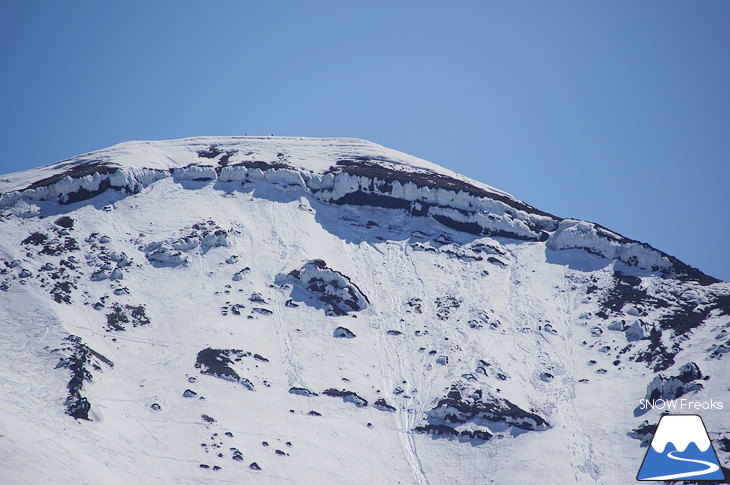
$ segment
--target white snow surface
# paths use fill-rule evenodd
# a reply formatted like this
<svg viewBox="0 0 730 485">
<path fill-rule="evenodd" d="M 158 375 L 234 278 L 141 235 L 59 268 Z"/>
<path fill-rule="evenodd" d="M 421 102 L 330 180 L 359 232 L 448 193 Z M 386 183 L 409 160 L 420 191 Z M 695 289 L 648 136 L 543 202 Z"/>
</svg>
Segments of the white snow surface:
<svg viewBox="0 0 730 485">
<path fill-rule="evenodd" d="M 28 201 L 49 201 L 72 202 L 79 191 L 95 192 L 109 186 L 124 193 L 137 193 L 151 184 L 169 176 L 179 182 L 193 183 L 208 180 L 246 185 L 269 184 L 307 192 L 321 200 L 335 202 L 358 193 L 383 195 L 410 203 L 413 210 L 425 207 L 430 217 L 444 217 L 456 224 L 470 224 L 486 234 L 506 235 L 531 240 L 548 239 L 548 248 L 557 250 L 583 249 L 608 259 L 616 259 L 630 265 L 653 271 L 674 272 L 674 264 L 666 255 L 647 245 L 626 238 L 588 222 L 557 218 L 538 211 L 507 193 L 460 175 L 430 162 L 364 140 L 341 138 L 234 137 L 199 137 L 164 141 L 132 141 L 82 155 L 37 169 L 7 175 L 0 179 L 0 209 Z M 404 175 L 442 176 L 482 191 L 483 196 L 439 184 L 396 180 L 381 188 L 381 179 L 331 170 L 344 160 L 355 164 L 375 162 L 381 167 Z M 68 176 L 73 169 L 79 169 L 93 163 L 102 163 L 105 170 Z M 252 162 L 265 163 L 264 169 L 241 166 Z"/>
<path fill-rule="evenodd" d="M 215 167 L 218 156 L 210 159 L 200 158 L 198 152 L 214 146 L 223 152 L 237 150 L 230 160 L 231 164 L 246 161 L 280 161 L 293 168 L 310 174 L 321 174 L 341 160 L 355 156 L 376 158 L 385 166 L 404 171 L 430 171 L 456 178 L 502 195 L 513 197 L 495 188 L 468 178 L 430 162 L 365 140 L 348 138 L 257 137 L 195 137 L 173 140 L 149 141 L 129 141 L 104 149 L 95 151 L 29 171 L 19 172 L 6 175 L 0 180 L 0 193 L 19 191 L 36 181 L 62 172 L 87 160 L 109 161 L 131 170 L 166 170 L 183 168 L 193 164 Z"/>
<path fill-rule="evenodd" d="M 239 137 L 126 143 L 41 169 L 1 177 L 0 238 L 0 482 L 10 484 L 248 483 L 265 484 L 625 484 L 633 481 L 646 450 L 628 434 L 645 420 L 657 423 L 660 409 L 636 417 L 633 413 L 657 372 L 634 358 L 650 346 L 648 338 L 629 343 L 620 322 L 641 319 L 651 328 L 671 309 L 635 301 L 605 320 L 597 316 L 619 270 L 638 278 L 643 292 L 674 304 L 692 301 L 699 312 L 730 291 L 729 284 L 674 280 L 623 261 L 620 246 L 598 244 L 600 251 L 586 251 L 586 239 L 600 237 L 573 220 L 555 226 L 547 242 L 465 233 L 399 209 L 333 203 L 315 187 L 343 193 L 366 182 L 322 174 L 340 158 L 372 157 L 404 171 L 431 171 L 478 184 L 427 162 L 361 140 Z M 726 409 L 702 414 L 710 432 L 729 436 L 730 378 L 721 348 L 730 317 L 714 309 L 703 323 L 677 341 L 676 361 L 661 373 L 674 376 L 686 362 L 696 362 L 708 379 L 689 399 L 724 401 Z M 493 436 L 487 441 L 463 441 L 415 431 L 454 388 L 465 398 L 504 399 L 549 423 L 538 432 L 477 418 L 450 424 L 457 432 L 485 431 Z M 368 300 L 367 307 L 336 317 L 293 297 L 294 287 L 275 281 L 315 259 L 348 278 Z M 90 199 L 64 205 L 51 196 L 21 190 L 42 178 L 64 171 L 82 159 L 103 160 L 124 167 L 113 186 L 134 186 L 128 194 L 111 189 Z M 485 218 L 526 235 L 549 219 L 506 208 L 503 202 L 487 199 L 473 200 L 443 189 L 421 189 L 405 184 L 396 189 L 406 200 L 479 205 L 464 221 Z M 113 367 L 98 359 L 80 393 L 91 403 L 88 421 L 65 414 L 70 370 L 56 365 L 65 354 L 56 351 L 70 334 L 113 363 Z M 211 144 L 223 151 L 237 149 L 230 161 L 284 159 L 291 170 L 212 169 L 218 162 L 197 156 Z M 206 348 L 241 350 L 240 359 L 229 364 L 241 380 L 202 374 L 195 358 Z M 369 403 L 365 407 L 323 394 L 328 389 L 351 391 Z M 53 300 L 54 284 L 69 281 L 68 302 Z M 128 308 L 143 306 L 150 323 L 134 325 Z M 131 319 L 116 330 L 108 324 L 117 306 Z M 58 184 L 99 186 L 93 175 L 83 181 L 65 180 Z M 164 262 L 147 258 L 152 248 L 167 250 Z M 348 328 L 355 338 L 333 338 L 336 327 Z M 373 403 L 382 398 L 395 412 L 378 410 Z M 661 341 L 670 349 L 676 335 L 664 332 Z M 72 228 L 59 227 L 62 216 L 73 220 Z M 649 251 L 646 263 L 662 263 Z M 35 245 L 32 234 L 48 237 Z M 505 196 L 487 185 L 477 186 Z"/>
</svg>

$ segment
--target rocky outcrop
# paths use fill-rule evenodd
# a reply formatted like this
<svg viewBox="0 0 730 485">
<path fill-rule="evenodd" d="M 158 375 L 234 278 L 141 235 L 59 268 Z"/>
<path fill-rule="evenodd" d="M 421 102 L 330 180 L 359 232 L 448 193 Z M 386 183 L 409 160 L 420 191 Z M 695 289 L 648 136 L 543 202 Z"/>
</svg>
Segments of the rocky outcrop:
<svg viewBox="0 0 730 485">
<path fill-rule="evenodd" d="M 213 248 L 222 247 L 227 247 L 229 243 L 230 232 L 221 228 L 213 221 L 197 223 L 191 227 L 183 230 L 183 236 L 162 241 L 155 241 L 138 246 L 138 249 L 144 253 L 147 260 L 155 267 L 167 267 L 188 266 L 189 262 L 188 252 L 198 249 L 204 254 Z"/>
<path fill-rule="evenodd" d="M 473 391 L 467 396 L 463 396 L 461 391 L 454 385 L 447 396 L 436 403 L 435 407 L 426 413 L 426 425 L 415 428 L 415 432 L 431 434 L 437 437 L 455 437 L 475 439 L 487 439 L 491 437 L 490 427 L 502 428 L 516 428 L 523 431 L 543 431 L 550 427 L 546 420 L 537 414 L 526 411 L 506 399 L 493 396 L 486 396 L 482 390 Z"/>
<path fill-rule="evenodd" d="M 351 403 L 358 407 L 368 407 L 368 401 L 354 392 L 346 390 L 340 390 L 333 388 L 329 388 L 322 392 L 323 395 L 331 397 L 339 397 L 345 402 Z"/>
<path fill-rule="evenodd" d="M 234 364 L 240 362 L 243 358 L 251 355 L 251 353 L 236 349 L 220 349 L 206 348 L 199 352 L 196 359 L 195 368 L 198 368 L 202 374 L 212 376 L 229 381 L 239 383 L 249 390 L 254 391 L 254 384 L 248 379 L 239 375 L 237 371 L 233 369 Z"/>
<path fill-rule="evenodd" d="M 70 371 L 71 377 L 67 385 L 68 395 L 65 401 L 66 413 L 78 419 L 90 420 L 89 415 L 91 404 L 81 393 L 86 382 L 91 382 L 93 377 L 91 370 L 101 371 L 101 363 L 112 368 L 114 363 L 85 344 L 79 336 L 70 335 L 65 338 L 62 346 L 52 351 L 63 354 L 54 368 L 64 368 Z"/>
<path fill-rule="evenodd" d="M 292 289 L 291 296 L 293 300 L 302 302 L 313 307 L 323 309 L 328 316 L 343 316 L 353 312 L 361 311 L 367 308 L 370 302 L 367 298 L 348 276 L 328 267 L 323 260 L 310 260 L 299 269 L 294 270 L 285 275 L 278 275 L 275 282 L 280 285 L 290 285 Z"/>
</svg>

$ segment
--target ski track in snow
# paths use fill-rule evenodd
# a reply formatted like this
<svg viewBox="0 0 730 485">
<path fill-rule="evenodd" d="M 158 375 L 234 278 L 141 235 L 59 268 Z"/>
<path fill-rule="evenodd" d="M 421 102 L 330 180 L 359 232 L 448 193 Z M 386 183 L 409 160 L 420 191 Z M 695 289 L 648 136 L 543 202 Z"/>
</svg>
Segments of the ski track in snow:
<svg viewBox="0 0 730 485">
<path fill-rule="evenodd" d="M 377 330 L 375 345 L 383 379 L 384 389 L 389 391 L 401 384 L 401 379 L 405 379 L 409 384 L 416 378 L 424 379 L 424 371 L 416 372 L 407 365 L 411 360 L 403 339 L 390 337 L 384 333 L 398 325 L 405 334 L 408 330 L 396 323 L 402 316 L 402 304 L 386 291 L 382 291 L 384 285 L 377 284 L 372 286 L 374 301 L 379 301 L 388 312 L 376 315 L 373 319 Z M 425 485 L 429 483 L 426 477 L 417 452 L 412 430 L 416 426 L 415 417 L 425 406 L 416 395 L 408 401 L 403 413 L 397 413 L 394 418 L 405 458 L 410 464 L 415 483 Z M 410 263 L 403 261 L 402 254 L 404 249 L 399 243 L 386 246 L 385 260 L 382 266 L 386 268 L 402 268 Z M 375 282 L 385 281 L 394 275 L 381 272 L 381 268 L 376 268 Z M 419 380 L 419 389 L 429 392 L 430 388 L 430 378 L 426 382 Z M 362 251 L 363 259 L 360 263 L 365 267 L 367 263 L 367 254 L 368 249 Z M 357 257 L 358 253 L 353 251 L 350 257 Z M 412 395 L 412 388 L 408 392 Z M 417 408 L 418 403 L 423 404 Z"/>
</svg>

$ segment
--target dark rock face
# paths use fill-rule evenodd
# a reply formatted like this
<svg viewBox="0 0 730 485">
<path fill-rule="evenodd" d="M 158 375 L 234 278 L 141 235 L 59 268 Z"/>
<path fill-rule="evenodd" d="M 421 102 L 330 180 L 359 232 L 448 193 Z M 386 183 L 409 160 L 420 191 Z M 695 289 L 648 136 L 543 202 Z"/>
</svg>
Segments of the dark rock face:
<svg viewBox="0 0 730 485">
<path fill-rule="evenodd" d="M 86 160 L 63 172 L 35 182 L 24 190 L 34 189 L 51 185 L 61 180 L 66 177 L 74 178 L 78 178 L 90 175 L 99 174 L 110 174 L 116 171 L 117 167 L 104 161 L 92 160 Z"/>
<path fill-rule="evenodd" d="M 452 427 L 445 425 L 433 425 L 429 424 L 424 426 L 419 426 L 413 429 L 416 433 L 427 434 L 436 439 L 447 439 L 452 440 L 456 439 L 460 442 L 470 442 L 476 445 L 483 443 L 491 439 L 493 435 L 489 431 L 483 430 L 475 430 L 471 431 L 467 430 L 458 431 Z"/>
<path fill-rule="evenodd" d="M 70 335 L 64 339 L 64 343 L 61 348 L 52 352 L 63 352 L 65 357 L 60 358 L 55 368 L 67 368 L 71 373 L 71 378 L 67 384 L 68 396 L 65 401 L 66 413 L 75 418 L 89 420 L 89 412 L 92 405 L 81 394 L 85 382 L 91 382 L 93 376 L 90 370 L 101 371 L 101 363 L 113 368 L 113 363 L 106 358 L 83 343 L 80 337 Z"/>
<path fill-rule="evenodd" d="M 475 235 L 487 235 L 527 240 L 546 240 L 548 235 L 543 229 L 551 230 L 557 226 L 558 218 L 534 208 L 524 203 L 498 193 L 477 187 L 471 184 L 455 178 L 429 171 L 403 171 L 390 168 L 383 163 L 389 161 L 358 156 L 340 161 L 328 171 L 333 174 L 346 174 L 368 180 L 368 185 L 329 201 L 336 204 L 362 205 L 405 210 L 414 216 L 429 216 L 445 226 L 455 230 Z M 395 185 L 412 184 L 420 188 L 442 189 L 479 198 L 486 198 L 503 203 L 505 208 L 505 217 L 512 219 L 520 211 L 542 217 L 542 227 L 529 218 L 521 219 L 529 229 L 529 233 L 520 234 L 499 229 L 482 226 L 476 222 L 460 220 L 445 214 L 450 211 L 465 214 L 463 210 L 447 206 L 438 205 L 421 200 L 413 201 L 402 199 L 393 195 Z"/>
<path fill-rule="evenodd" d="M 292 387 L 289 389 L 289 393 L 308 397 L 312 397 L 317 396 L 317 395 L 318 394 L 313 392 L 308 389 L 299 387 Z"/>
<path fill-rule="evenodd" d="M 458 437 L 466 439 L 488 439 L 492 437 L 488 429 L 465 430 L 461 432 L 456 429 L 460 425 L 468 424 L 486 427 L 513 427 L 525 431 L 542 431 L 547 429 L 551 426 L 540 416 L 534 413 L 525 411 L 506 399 L 494 397 L 485 397 L 481 389 L 464 398 L 454 385 L 446 398 L 439 401 L 434 408 L 426 413 L 427 425 L 414 428 L 416 432 L 431 434 L 437 437 Z"/>
<path fill-rule="evenodd" d="M 313 307 L 323 309 L 328 316 L 342 316 L 352 312 L 363 311 L 369 304 L 369 300 L 349 278 L 341 273 L 328 267 L 323 260 L 313 260 L 307 262 L 302 268 L 292 271 L 286 275 L 278 275 L 275 282 L 280 285 L 292 285 L 291 298 L 296 301 L 300 301 Z"/>
<path fill-rule="evenodd" d="M 71 217 L 67 216 L 63 216 L 54 221 L 54 224 L 60 227 L 64 228 L 69 229 L 73 228 L 74 224 L 74 220 Z"/>
<path fill-rule="evenodd" d="M 344 327 L 338 327 L 334 330 L 333 335 L 333 337 L 338 338 L 345 338 L 349 339 L 351 338 L 355 338 L 356 336 L 353 332 L 348 329 Z"/>
<path fill-rule="evenodd" d="M 702 309 L 696 303 L 690 302 L 683 303 L 673 309 L 672 313 L 666 315 L 659 320 L 659 326 L 665 330 L 674 330 L 677 335 L 682 335 L 689 332 L 703 323 L 708 317 L 713 310 L 722 310 L 722 302 L 715 301 L 715 305 Z"/>
<path fill-rule="evenodd" d="M 55 281 L 52 288 L 50 289 L 50 293 L 55 302 L 62 303 L 71 304 L 71 296 L 72 290 L 78 288 L 73 282 L 69 281 Z"/>
<path fill-rule="evenodd" d="M 412 183 L 419 187 L 436 187 L 457 192 L 461 191 L 477 197 L 485 197 L 502 202 L 516 209 L 553 218 L 552 215 L 498 193 L 477 187 L 461 180 L 433 172 L 404 172 L 388 168 L 381 163 L 384 160 L 371 159 L 364 157 L 356 157 L 352 160 L 339 160 L 336 166 L 329 170 L 335 173 L 344 172 L 352 175 L 368 177 L 389 185 L 396 181 L 402 184 Z"/>
<path fill-rule="evenodd" d="M 383 411 L 391 412 L 395 412 L 396 408 L 395 407 L 390 405 L 386 402 L 384 398 L 380 398 L 374 402 L 373 405 L 376 409 Z"/>
<path fill-rule="evenodd" d="M 29 236 L 22 241 L 22 244 L 29 245 L 38 246 L 44 243 L 48 240 L 48 235 L 38 232 L 34 232 Z"/>
<path fill-rule="evenodd" d="M 322 392 L 323 395 L 333 397 L 339 397 L 343 399 L 343 401 L 355 404 L 358 407 L 367 407 L 369 402 L 354 392 L 346 390 L 339 390 L 332 388 L 330 388 Z"/>
<path fill-rule="evenodd" d="M 106 315 L 107 325 L 107 331 L 122 331 L 126 330 L 125 325 L 131 323 L 133 327 L 135 327 L 149 324 L 151 320 L 147 317 L 144 305 L 125 305 L 123 306 L 115 302 L 111 308 L 112 311 Z"/>
<path fill-rule="evenodd" d="M 656 372 L 663 371 L 675 364 L 675 356 L 682 350 L 681 343 L 687 335 L 709 318 L 711 314 L 722 314 L 730 308 L 727 295 L 713 295 L 709 303 L 701 305 L 697 302 L 683 297 L 683 288 L 691 290 L 703 282 L 686 280 L 679 278 L 674 280 L 676 284 L 666 294 L 653 291 L 650 295 L 641 278 L 617 271 L 613 272 L 613 284 L 599 299 L 601 308 L 595 315 L 604 320 L 615 318 L 608 330 L 623 330 L 629 345 L 621 351 L 617 357 L 627 352 L 629 360 L 644 363 Z M 638 352 L 630 352 L 632 343 L 647 340 L 649 345 L 639 347 Z M 589 286 L 588 295 L 599 291 L 597 286 Z M 621 319 L 628 316 L 629 320 Z"/>
<path fill-rule="evenodd" d="M 65 253 L 79 250 L 78 241 L 72 237 L 67 236 L 62 239 L 59 237 L 54 237 L 46 242 L 40 252 L 40 254 L 45 254 L 51 256 L 58 256 Z"/>
<path fill-rule="evenodd" d="M 200 369 L 201 373 L 208 375 L 235 382 L 240 381 L 240 376 L 230 366 L 233 359 L 242 357 L 244 353 L 242 350 L 232 349 L 217 349 L 207 348 L 200 351 L 197 356 L 195 367 Z"/>
<path fill-rule="evenodd" d="M 207 348 L 202 350 L 198 353 L 195 365 L 204 375 L 208 375 L 229 381 L 239 383 L 249 390 L 254 391 L 254 384 L 248 379 L 239 375 L 231 366 L 235 363 L 241 362 L 242 358 L 251 356 L 251 353 L 236 349 L 217 349 Z M 268 360 L 260 356 L 258 361 L 263 362 L 268 362 Z"/>
</svg>

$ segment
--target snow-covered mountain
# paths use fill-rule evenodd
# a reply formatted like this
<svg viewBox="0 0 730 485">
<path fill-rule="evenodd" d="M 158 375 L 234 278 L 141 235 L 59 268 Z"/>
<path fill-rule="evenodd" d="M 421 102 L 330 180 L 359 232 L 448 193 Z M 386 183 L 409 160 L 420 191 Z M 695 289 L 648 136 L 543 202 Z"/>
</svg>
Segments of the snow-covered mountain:
<svg viewBox="0 0 730 485">
<path fill-rule="evenodd" d="M 595 224 L 547 214 L 499 190 L 414 157 L 361 140 L 336 139 L 228 137 L 126 143 L 33 170 L 0 177 L 0 477 L 9 484 L 221 483 L 374 484 L 570 483 L 625 484 L 634 480 L 662 410 L 641 408 L 641 399 L 685 399 L 691 403 L 724 402 L 724 409 L 685 409 L 684 413 L 701 413 L 724 467 L 730 451 L 730 375 L 725 354 L 730 350 L 730 286 L 656 249 Z"/>
</svg>

